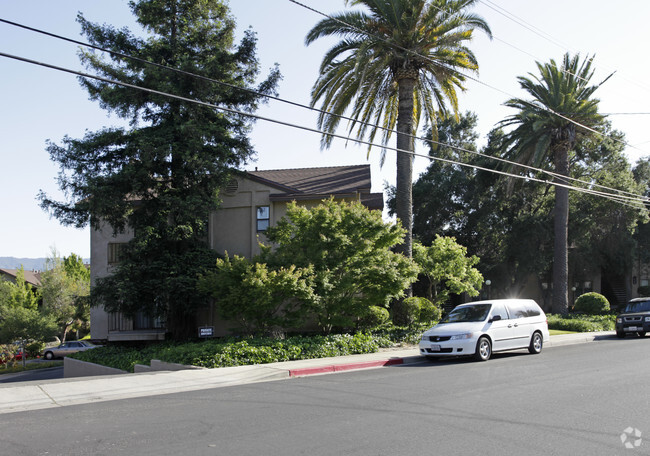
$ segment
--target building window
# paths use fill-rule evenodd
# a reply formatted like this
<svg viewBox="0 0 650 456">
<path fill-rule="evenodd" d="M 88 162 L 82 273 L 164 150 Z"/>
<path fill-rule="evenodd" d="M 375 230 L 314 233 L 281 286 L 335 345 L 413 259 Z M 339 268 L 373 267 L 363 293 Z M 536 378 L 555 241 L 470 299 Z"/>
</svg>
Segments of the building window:
<svg viewBox="0 0 650 456">
<path fill-rule="evenodd" d="M 122 259 L 122 255 L 123 249 L 126 243 L 108 243 L 108 264 L 115 264 L 119 263 Z"/>
<path fill-rule="evenodd" d="M 256 217 L 257 225 L 257 232 L 263 232 L 267 230 L 270 224 L 270 206 L 259 206 L 256 211 L 257 215 Z"/>
</svg>

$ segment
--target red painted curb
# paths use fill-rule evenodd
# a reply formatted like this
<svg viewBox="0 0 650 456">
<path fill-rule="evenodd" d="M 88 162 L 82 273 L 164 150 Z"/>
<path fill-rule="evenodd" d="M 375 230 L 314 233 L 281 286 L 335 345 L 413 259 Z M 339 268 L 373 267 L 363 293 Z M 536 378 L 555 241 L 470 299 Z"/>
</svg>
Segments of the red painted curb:
<svg viewBox="0 0 650 456">
<path fill-rule="evenodd" d="M 339 372 L 351 370 L 379 367 L 403 364 L 403 358 L 394 358 L 389 360 L 371 361 L 350 363 L 344 364 L 315 367 L 306 368 L 290 369 L 289 374 L 290 377 L 295 377 L 319 374 Z"/>
</svg>

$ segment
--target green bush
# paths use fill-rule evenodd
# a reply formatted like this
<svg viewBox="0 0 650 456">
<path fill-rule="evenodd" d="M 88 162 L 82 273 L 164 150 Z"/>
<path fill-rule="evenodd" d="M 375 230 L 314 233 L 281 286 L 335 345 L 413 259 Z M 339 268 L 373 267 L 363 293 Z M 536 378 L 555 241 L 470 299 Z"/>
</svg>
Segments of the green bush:
<svg viewBox="0 0 650 456">
<path fill-rule="evenodd" d="M 236 341 L 232 339 L 173 344 L 169 343 L 154 345 L 139 349 L 115 346 L 108 346 L 76 353 L 72 357 L 85 361 L 104 365 L 132 372 L 135 364 L 150 364 L 151 358 L 167 362 L 211 368 L 270 363 L 293 360 L 329 357 L 376 352 L 380 346 L 391 345 L 387 339 L 366 333 L 358 333 L 353 335 L 345 334 L 322 336 L 296 336 L 281 340 L 266 338 L 247 339 Z"/>
<path fill-rule="evenodd" d="M 384 324 L 388 321 L 390 317 L 389 312 L 386 308 L 377 306 L 370 306 L 368 309 L 367 314 L 359 320 L 358 325 L 359 329 L 363 330 L 376 328 Z"/>
<path fill-rule="evenodd" d="M 411 297 L 394 303 L 392 311 L 392 322 L 397 326 L 410 326 L 419 321 L 420 315 L 420 298 L 416 297 Z"/>
<path fill-rule="evenodd" d="M 589 315 L 601 315 L 610 311 L 610 305 L 607 299 L 603 295 L 593 292 L 583 294 L 576 299 L 574 306 L 574 310 L 577 312 L 582 312 Z"/>
<path fill-rule="evenodd" d="M 615 315 L 610 315 L 591 316 L 587 315 L 571 315 L 565 316 L 559 315 L 547 314 L 547 317 L 549 329 L 579 332 L 610 331 L 614 329 L 615 323 Z"/>
<path fill-rule="evenodd" d="M 41 342 L 33 342 L 31 343 L 30 343 L 25 346 L 25 350 L 28 356 L 34 358 L 38 356 L 42 353 L 45 348 L 45 343 Z"/>
<path fill-rule="evenodd" d="M 440 320 L 442 316 L 442 310 L 439 305 L 437 305 L 425 298 L 420 298 L 420 308 L 419 323 L 429 323 L 436 322 Z"/>
</svg>

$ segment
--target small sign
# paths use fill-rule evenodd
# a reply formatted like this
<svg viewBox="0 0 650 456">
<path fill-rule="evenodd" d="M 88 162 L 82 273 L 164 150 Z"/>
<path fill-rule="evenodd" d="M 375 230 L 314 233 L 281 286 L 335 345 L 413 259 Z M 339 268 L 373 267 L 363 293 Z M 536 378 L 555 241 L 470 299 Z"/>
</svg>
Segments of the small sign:
<svg viewBox="0 0 650 456">
<path fill-rule="evenodd" d="M 214 337 L 214 327 L 212 326 L 208 326 L 204 327 L 199 327 L 199 337 L 201 338 L 205 338 Z"/>
</svg>

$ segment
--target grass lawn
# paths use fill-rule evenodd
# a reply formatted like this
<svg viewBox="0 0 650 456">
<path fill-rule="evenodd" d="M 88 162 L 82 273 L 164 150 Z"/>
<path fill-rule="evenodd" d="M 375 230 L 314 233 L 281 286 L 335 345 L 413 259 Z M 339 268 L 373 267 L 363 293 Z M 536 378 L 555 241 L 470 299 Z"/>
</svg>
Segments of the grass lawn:
<svg viewBox="0 0 650 456">
<path fill-rule="evenodd" d="M 550 329 L 549 332 L 551 336 L 555 335 L 570 334 L 574 334 L 577 332 L 571 331 L 558 330 Z"/>
</svg>

